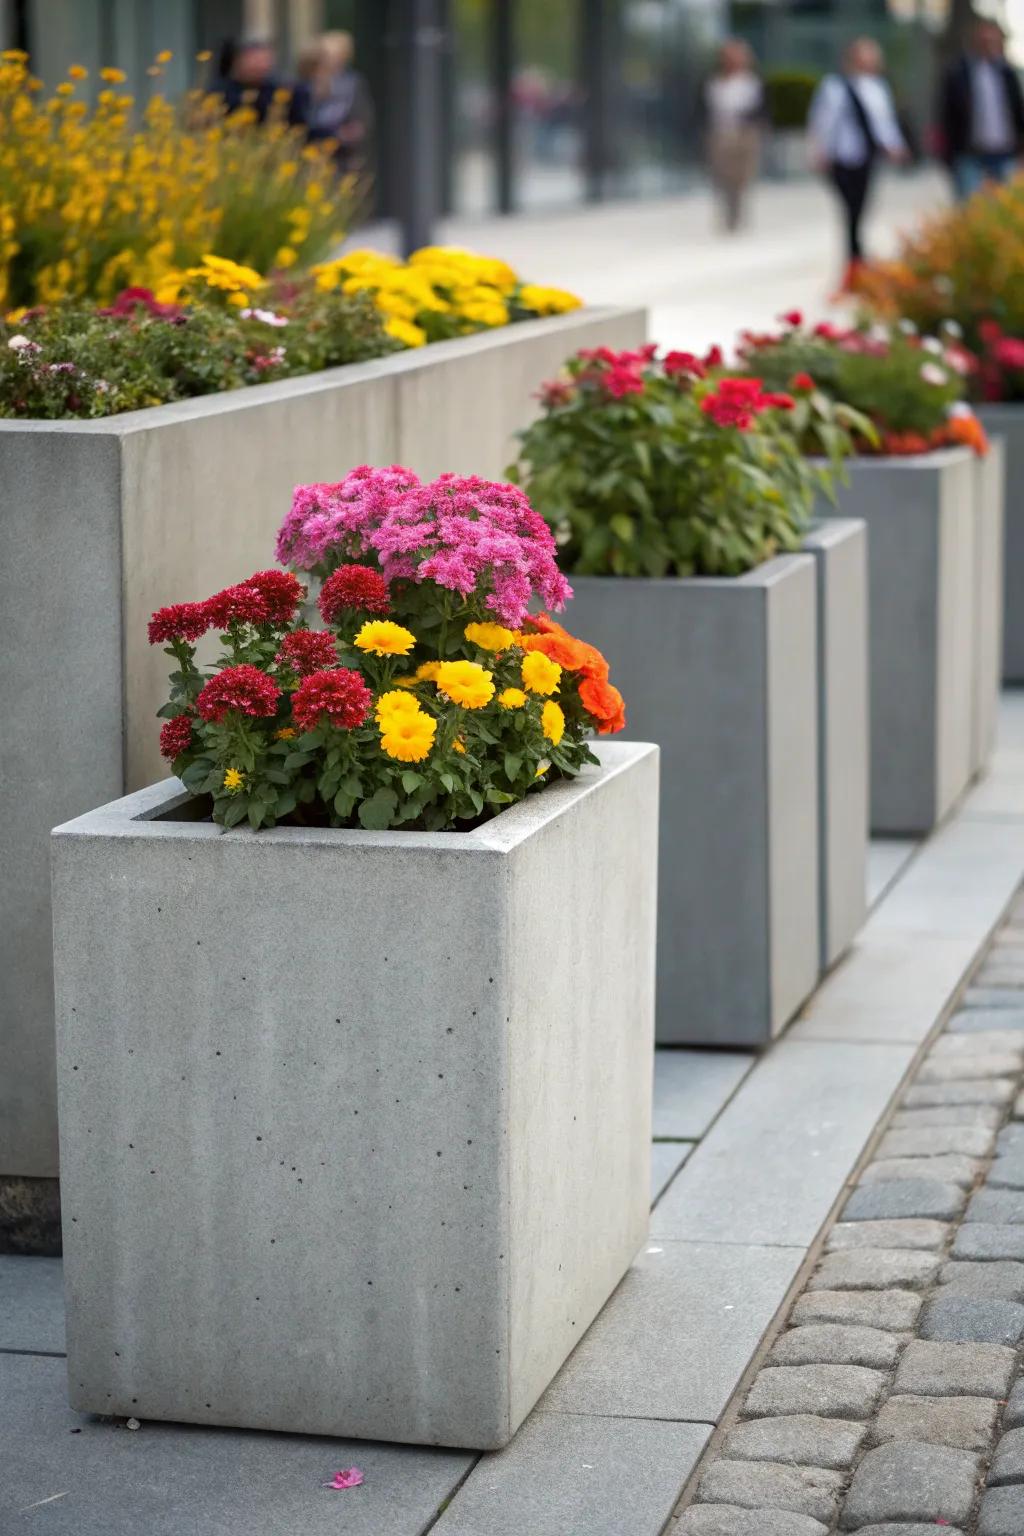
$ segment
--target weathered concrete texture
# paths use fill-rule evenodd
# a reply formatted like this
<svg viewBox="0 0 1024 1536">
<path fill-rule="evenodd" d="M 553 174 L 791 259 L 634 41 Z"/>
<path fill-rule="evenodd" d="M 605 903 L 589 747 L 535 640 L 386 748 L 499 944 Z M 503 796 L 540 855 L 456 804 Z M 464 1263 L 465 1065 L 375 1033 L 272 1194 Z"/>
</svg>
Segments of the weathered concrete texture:
<svg viewBox="0 0 1024 1536">
<path fill-rule="evenodd" d="M 987 432 L 1004 440 L 1005 470 L 1003 600 L 1000 606 L 1003 619 L 1002 676 L 1006 682 L 1024 682 L 1024 612 L 1021 607 L 1020 594 L 1024 577 L 1024 499 L 1020 489 L 1024 481 L 1024 407 L 1013 402 L 981 405 L 979 413 Z"/>
<path fill-rule="evenodd" d="M 0 1254 L 20 1254 L 53 1257 L 61 1253 L 61 1227 L 59 1181 L 55 1178 L 36 1178 L 13 1175 L 0 1175 Z"/>
<path fill-rule="evenodd" d="M 775 1366 L 797 1366 L 818 1364 L 857 1365 L 886 1370 L 893 1368 L 899 1352 L 900 1342 L 894 1335 L 878 1328 L 852 1325 L 811 1324 L 790 1329 L 778 1339 L 768 1358 L 768 1364 Z"/>
<path fill-rule="evenodd" d="M 972 767 L 976 773 L 985 765 L 994 746 L 999 695 L 1003 667 L 1004 537 L 1004 508 L 1007 496 L 1005 439 L 996 435 L 990 439 L 989 452 L 974 461 L 975 488 L 974 613 L 972 744 Z"/>
<path fill-rule="evenodd" d="M 644 311 L 580 310 L 355 366 L 90 422 L 0 422 L 1 522 L 5 555 L 0 572 L 0 651 L 4 658 L 0 700 L 5 727 L 0 742 L 0 814 L 4 827 L 4 866 L 19 878 L 5 881 L 0 934 L 0 1175 L 55 1176 L 58 1170 L 47 837 L 52 827 L 167 774 L 159 753 L 156 711 L 167 697 L 168 658 L 147 644 L 146 620 L 162 603 L 200 598 L 271 563 L 274 535 L 297 483 L 337 480 L 356 464 L 404 462 L 425 476 L 449 470 L 500 477 L 513 455 L 513 436 L 536 408 L 535 387 L 580 345 L 634 346 L 645 337 Z M 41 667 L 36 635 L 60 635 Z M 429 412 L 414 408 L 418 391 L 430 396 Z"/>
<path fill-rule="evenodd" d="M 868 741 L 869 736 L 866 525 L 858 519 L 835 519 L 816 522 L 805 538 L 803 548 L 815 557 L 818 619 L 817 634 L 819 853 L 821 962 L 825 971 L 846 951 L 867 916 Z"/>
<path fill-rule="evenodd" d="M 868 1452 L 854 1474 L 840 1522 L 843 1531 L 852 1531 L 885 1521 L 911 1521 L 953 1524 L 964 1524 L 970 1517 L 980 1465 L 978 1456 L 955 1449 L 909 1441 L 895 1441 Z"/>
<path fill-rule="evenodd" d="M 868 524 L 871 735 L 871 828 L 878 833 L 926 833 L 946 814 L 966 786 L 972 767 L 972 707 L 976 589 L 975 566 L 975 464 L 970 450 L 957 448 L 910 460 L 864 459 L 851 463 L 848 484 L 839 490 L 837 513 L 864 518 Z"/>
<path fill-rule="evenodd" d="M 946 1184 L 928 1179 L 908 1179 L 862 1184 L 852 1193 L 843 1210 L 843 1223 L 922 1218 L 943 1221 L 952 1221 L 963 1211 L 967 1193 L 954 1183 Z"/>
<path fill-rule="evenodd" d="M 63 1354 L 65 1346 L 64 1305 L 61 1265 L 58 1259 L 42 1257 L 1 1256 L 0 1261 L 0 1351 L 27 1351 L 45 1354 Z"/>
<path fill-rule="evenodd" d="M 856 1366 L 826 1364 L 800 1367 L 765 1367 L 759 1373 L 744 1405 L 744 1413 L 751 1418 L 771 1418 L 791 1414 L 812 1414 L 866 1421 L 871 1416 L 886 1389 L 887 1377 L 882 1371 Z"/>
<path fill-rule="evenodd" d="M 681 1536 L 828 1536 L 828 1527 L 819 1521 L 803 1515 L 775 1510 L 751 1510 L 734 1505 L 708 1504 L 694 1504 L 687 1509 L 678 1521 L 677 1529 Z"/>
<path fill-rule="evenodd" d="M 721 1454 L 727 1459 L 750 1462 L 763 1461 L 780 1464 L 841 1470 L 851 1467 L 867 1433 L 865 1425 L 844 1420 L 823 1418 L 807 1415 L 794 1415 L 771 1419 L 756 1419 L 735 1425 L 727 1437 Z"/>
<path fill-rule="evenodd" d="M 814 563 L 809 555 L 780 557 L 737 579 L 647 580 L 575 578 L 572 618 L 577 630 L 603 651 L 629 704 L 628 737 L 659 741 L 663 756 L 658 965 L 658 1040 L 668 1044 L 761 1045 L 778 1033 L 813 989 L 819 971 L 819 924 Z"/>
<path fill-rule="evenodd" d="M 821 1323 L 833 1323 L 859 1325 L 895 1331 L 906 1331 L 913 1328 L 922 1304 L 922 1297 L 913 1292 L 899 1289 L 891 1289 L 879 1292 L 811 1290 L 799 1297 L 794 1305 L 790 1320 L 794 1326 Z"/>
<path fill-rule="evenodd" d="M 1000 1407 L 993 1398 L 955 1397 L 946 1398 L 906 1395 L 894 1395 L 884 1404 L 871 1433 L 875 1443 L 904 1440 L 945 1445 L 973 1452 L 987 1452 L 994 1436 Z"/>
<path fill-rule="evenodd" d="M 478 1447 L 504 1445 L 601 1307 L 642 1244 L 648 1225 L 657 789 L 657 749 L 615 743 L 601 749 L 603 765 L 512 808 L 472 834 L 429 834 L 280 829 L 259 835 L 161 817 L 186 801 L 172 780 L 54 833 L 54 900 L 70 1393 L 76 1408 L 143 1417 Z M 559 956 L 586 953 L 586 933 L 598 946 L 568 993 Z M 264 921 L 268 887 L 282 921 L 276 945 Z M 475 963 L 456 963 L 470 941 Z"/>
<path fill-rule="evenodd" d="M 910 1341 L 903 1352 L 895 1377 L 894 1392 L 902 1394 L 937 1396 L 976 1396 L 1004 1399 L 1015 1369 L 1014 1349 L 994 1344 L 932 1342 L 917 1339 Z"/>
<path fill-rule="evenodd" d="M 767 1463 L 719 1460 L 714 1462 L 702 1479 L 699 1488 L 699 1497 L 707 1503 L 717 1502 L 756 1510 L 779 1509 L 806 1515 L 829 1525 L 834 1518 L 845 1479 L 842 1473 L 825 1469 Z"/>
</svg>

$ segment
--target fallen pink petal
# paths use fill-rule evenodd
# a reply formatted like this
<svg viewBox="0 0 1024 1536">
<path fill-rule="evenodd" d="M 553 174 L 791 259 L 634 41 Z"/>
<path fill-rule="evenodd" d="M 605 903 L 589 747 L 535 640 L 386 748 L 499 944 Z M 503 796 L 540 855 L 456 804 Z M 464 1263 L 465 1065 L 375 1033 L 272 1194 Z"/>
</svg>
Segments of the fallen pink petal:
<svg viewBox="0 0 1024 1536">
<path fill-rule="evenodd" d="M 357 1466 L 337 1471 L 331 1481 L 322 1485 L 339 1491 L 359 1486 L 364 1482 L 364 1475 Z"/>
</svg>

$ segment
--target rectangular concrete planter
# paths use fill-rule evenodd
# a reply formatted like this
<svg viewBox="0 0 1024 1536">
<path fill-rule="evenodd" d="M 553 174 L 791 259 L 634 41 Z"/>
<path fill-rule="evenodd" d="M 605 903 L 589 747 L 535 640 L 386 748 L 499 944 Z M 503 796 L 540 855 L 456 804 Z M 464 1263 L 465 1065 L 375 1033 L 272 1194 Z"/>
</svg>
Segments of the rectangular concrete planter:
<svg viewBox="0 0 1024 1536">
<path fill-rule="evenodd" d="M 866 918 L 869 739 L 866 525 L 860 519 L 818 520 L 806 537 L 803 547 L 815 557 L 817 585 L 817 640 L 819 851 L 821 966 L 825 971 L 845 952 Z"/>
<path fill-rule="evenodd" d="M 994 746 L 1002 669 L 1004 578 L 1004 511 L 1006 496 L 1006 445 L 1003 437 L 990 437 L 989 453 L 975 460 L 976 496 L 975 552 L 974 570 L 975 582 L 974 684 L 972 727 L 972 768 L 976 773 L 983 769 Z M 1021 602 L 1020 583 L 1024 583 L 1024 561 L 1022 557 L 1016 601 Z"/>
<path fill-rule="evenodd" d="M 404 462 L 425 477 L 447 470 L 501 477 L 514 452 L 514 434 L 532 414 L 536 386 L 581 345 L 634 346 L 646 337 L 644 310 L 584 309 L 562 317 L 527 323 L 361 365 L 91 422 L 0 422 L 0 518 L 5 556 L 0 565 L 0 706 L 6 727 L 0 737 L 0 805 L 5 869 L 18 871 L 0 893 L 0 1243 L 3 1247 L 3 1183 L 5 1176 L 54 1176 L 57 1171 L 47 839 L 52 826 L 163 776 L 155 714 L 166 695 L 167 658 L 145 638 L 149 613 L 166 602 L 199 598 L 272 562 L 273 539 L 297 483 L 337 479 L 357 464 Z"/>
<path fill-rule="evenodd" d="M 951 448 L 914 458 L 859 459 L 848 464 L 848 483 L 838 487 L 837 509 L 822 501 L 821 514 L 862 517 L 868 525 L 870 672 L 870 826 L 878 834 L 925 834 L 952 808 L 972 776 L 975 669 L 975 617 L 976 461 L 969 448 Z"/>
<path fill-rule="evenodd" d="M 1004 553 L 1002 676 L 1004 682 L 1024 684 L 1024 402 L 982 405 L 977 411 L 989 435 L 1002 437 L 1005 446 Z"/>
<path fill-rule="evenodd" d="M 149 1418 L 480 1448 L 506 1444 L 628 1268 L 648 1232 L 658 776 L 656 747 L 615 743 L 574 783 L 555 784 L 470 834 L 279 829 L 255 835 L 176 818 L 190 803 L 172 779 L 57 829 L 53 837 L 54 936 L 70 1398 L 76 1409 Z"/>
<path fill-rule="evenodd" d="M 666 579 L 572 578 L 575 595 L 566 623 L 604 651 L 627 701 L 628 736 L 658 741 L 662 751 L 657 1036 L 661 1044 L 762 1045 L 778 1033 L 810 993 L 819 973 L 819 931 L 815 565 L 809 555 L 779 557 L 739 579 Z"/>
</svg>

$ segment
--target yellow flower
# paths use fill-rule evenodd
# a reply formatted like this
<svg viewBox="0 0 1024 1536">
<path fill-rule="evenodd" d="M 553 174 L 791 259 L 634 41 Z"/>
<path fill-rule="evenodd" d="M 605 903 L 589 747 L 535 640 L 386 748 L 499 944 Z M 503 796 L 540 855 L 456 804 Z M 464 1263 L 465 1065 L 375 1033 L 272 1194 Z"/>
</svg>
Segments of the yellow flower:
<svg viewBox="0 0 1024 1536">
<path fill-rule="evenodd" d="M 417 679 L 415 676 L 403 676 L 392 679 L 393 687 L 399 689 L 412 689 L 416 687 Z"/>
<path fill-rule="evenodd" d="M 406 655 L 416 643 L 415 636 L 407 629 L 389 620 L 365 621 L 355 639 L 354 644 L 362 650 L 380 657 Z"/>
<path fill-rule="evenodd" d="M 68 69 L 68 74 L 71 79 L 76 80 L 85 80 L 88 76 L 88 71 L 84 66 L 77 64 L 72 64 Z"/>
<path fill-rule="evenodd" d="M 228 768 L 224 775 L 223 788 L 229 792 L 233 793 L 238 791 L 244 786 L 244 777 L 242 773 L 235 768 Z"/>
<path fill-rule="evenodd" d="M 414 713 L 397 712 L 389 716 L 381 733 L 381 745 L 386 754 L 400 761 L 419 762 L 426 758 L 432 748 L 436 731 L 436 722 L 432 717 L 417 709 Z"/>
<path fill-rule="evenodd" d="M 250 301 L 248 295 L 240 291 L 229 293 L 227 302 L 236 308 L 248 307 Z"/>
<path fill-rule="evenodd" d="M 416 680 L 436 681 L 439 668 L 441 664 L 437 661 L 430 661 L 422 664 L 416 669 L 415 676 Z"/>
<path fill-rule="evenodd" d="M 388 335 L 401 342 L 407 347 L 414 348 L 424 345 L 427 339 L 426 331 L 419 326 L 396 316 L 392 316 L 385 322 L 384 329 Z"/>
<path fill-rule="evenodd" d="M 65 97 L 73 93 L 74 87 L 69 81 L 59 83 L 55 89 L 55 94 L 59 96 Z"/>
<path fill-rule="evenodd" d="M 537 767 L 535 774 L 535 778 L 541 778 L 551 767 L 550 761 L 546 760 L 542 760 Z"/>
<path fill-rule="evenodd" d="M 498 704 L 508 710 L 523 708 L 527 703 L 527 694 L 522 690 L 515 687 L 508 687 L 498 697 Z"/>
<path fill-rule="evenodd" d="M 173 57 L 173 52 L 170 50 L 163 50 L 156 55 L 155 60 L 156 63 L 162 65 L 170 62 Z"/>
<path fill-rule="evenodd" d="M 489 652 L 496 652 L 506 649 L 516 641 L 512 631 L 496 623 L 485 622 L 483 623 L 471 623 L 465 627 L 464 634 L 468 641 Z"/>
<path fill-rule="evenodd" d="M 290 740 L 295 738 L 297 733 L 295 729 L 290 727 L 286 727 L 278 730 L 275 734 L 276 739 L 281 740 Z"/>
<path fill-rule="evenodd" d="M 467 661 L 443 662 L 438 667 L 436 683 L 439 690 L 455 703 L 469 709 L 479 709 L 485 707 L 494 696 L 495 688 L 492 674 L 479 664 Z"/>
<path fill-rule="evenodd" d="M 289 268 L 297 262 L 298 258 L 298 254 L 294 248 L 288 245 L 284 245 L 278 249 L 275 255 L 273 265 L 284 269 Z"/>
<path fill-rule="evenodd" d="M 461 738 L 457 738 L 452 742 L 453 750 L 460 755 L 465 755 L 466 749 L 464 742 Z"/>
<path fill-rule="evenodd" d="M 541 695 L 549 695 L 555 692 L 559 685 L 562 670 L 559 664 L 554 662 L 540 651 L 527 653 L 522 662 L 522 677 L 524 685 L 529 691 Z"/>
<path fill-rule="evenodd" d="M 581 301 L 577 296 L 565 290 L 525 283 L 519 290 L 519 299 L 524 307 L 540 315 L 558 314 L 580 307 Z"/>
<path fill-rule="evenodd" d="M 542 729 L 545 737 L 555 746 L 559 744 L 564 734 L 565 722 L 565 717 L 560 705 L 549 699 L 543 706 L 541 717 Z"/>
<path fill-rule="evenodd" d="M 375 711 L 375 717 L 379 725 L 384 725 L 397 715 L 413 715 L 421 713 L 419 702 L 408 692 L 400 689 L 396 689 L 383 693 L 378 700 Z"/>
</svg>

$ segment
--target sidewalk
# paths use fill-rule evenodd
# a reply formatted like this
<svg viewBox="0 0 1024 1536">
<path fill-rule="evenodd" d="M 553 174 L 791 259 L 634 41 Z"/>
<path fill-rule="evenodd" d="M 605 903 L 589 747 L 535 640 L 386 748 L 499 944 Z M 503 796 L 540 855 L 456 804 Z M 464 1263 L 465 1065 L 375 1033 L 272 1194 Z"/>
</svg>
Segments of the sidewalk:
<svg viewBox="0 0 1024 1536">
<path fill-rule="evenodd" d="M 876 903 L 859 941 L 780 1042 L 758 1059 L 736 1052 L 659 1051 L 650 1239 L 627 1277 L 507 1451 L 480 1458 L 465 1453 L 152 1424 L 131 1433 L 118 1423 L 77 1416 L 66 1407 L 59 1260 L 0 1259 L 0 1436 L 7 1471 L 0 1483 L 0 1532 L 40 1529 L 59 1536 L 313 1536 L 344 1531 L 347 1536 L 603 1536 L 658 1536 L 762 1345 L 817 1260 L 820 1234 L 854 1179 L 865 1147 L 933 1029 L 948 1013 L 1024 874 L 1024 697 L 1003 698 L 999 745 L 990 771 L 933 839 L 920 846 L 876 844 L 871 861 Z M 338 1494 L 322 1486 L 338 1468 L 354 1464 L 366 1473 L 363 1487 Z"/>
</svg>

